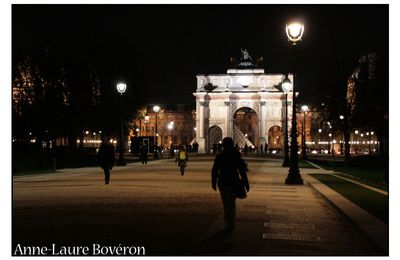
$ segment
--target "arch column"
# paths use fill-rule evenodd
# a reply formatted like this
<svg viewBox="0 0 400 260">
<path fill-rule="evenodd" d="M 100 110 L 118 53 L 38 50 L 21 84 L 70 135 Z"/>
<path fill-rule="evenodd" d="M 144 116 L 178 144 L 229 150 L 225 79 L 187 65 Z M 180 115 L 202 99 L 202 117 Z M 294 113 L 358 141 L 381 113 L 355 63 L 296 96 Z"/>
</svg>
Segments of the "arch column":
<svg viewBox="0 0 400 260">
<path fill-rule="evenodd" d="M 205 129 L 205 124 L 204 119 L 205 121 L 205 114 L 204 116 L 205 111 L 204 107 L 206 104 L 206 102 L 204 101 L 198 101 L 198 113 L 196 116 L 198 124 L 198 130 L 197 128 L 198 136 L 197 141 L 199 145 L 198 153 L 204 153 L 206 152 L 206 148 L 205 131 L 209 129 Z"/>
<path fill-rule="evenodd" d="M 265 133 L 266 121 L 265 117 L 266 113 L 266 101 L 262 101 L 260 102 L 259 117 L 259 143 L 261 144 L 265 144 L 267 140 L 266 139 Z"/>
</svg>

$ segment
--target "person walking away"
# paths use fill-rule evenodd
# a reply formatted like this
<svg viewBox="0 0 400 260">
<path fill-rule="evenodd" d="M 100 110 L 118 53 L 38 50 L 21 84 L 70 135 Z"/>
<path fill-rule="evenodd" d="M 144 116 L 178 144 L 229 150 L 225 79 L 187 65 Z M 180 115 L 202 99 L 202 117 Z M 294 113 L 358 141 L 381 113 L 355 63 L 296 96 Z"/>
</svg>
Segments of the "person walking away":
<svg viewBox="0 0 400 260">
<path fill-rule="evenodd" d="M 142 164 L 147 164 L 148 158 L 148 149 L 146 145 L 143 145 L 141 148 L 140 153 L 140 157 Z"/>
<path fill-rule="evenodd" d="M 262 156 L 263 152 L 263 144 L 260 144 L 260 153 Z"/>
<path fill-rule="evenodd" d="M 106 185 L 109 184 L 110 178 L 110 171 L 113 167 L 115 162 L 115 157 L 114 146 L 109 142 L 109 138 L 108 138 L 103 139 L 103 140 L 98 153 L 98 158 L 101 168 L 104 170 L 105 182 Z"/>
<path fill-rule="evenodd" d="M 184 169 L 188 160 L 188 154 L 184 146 L 182 145 L 181 145 L 179 150 L 178 155 L 176 158 L 175 162 L 178 163 L 179 168 L 180 166 L 180 170 L 182 177 L 184 174 Z"/>
<path fill-rule="evenodd" d="M 235 208 L 236 198 L 234 190 L 235 183 L 239 180 L 239 175 L 248 193 L 250 188 L 247 176 L 247 165 L 241 157 L 240 153 L 236 148 L 235 150 L 233 139 L 229 137 L 225 137 L 222 144 L 223 148 L 222 152 L 217 155 L 214 162 L 211 175 L 212 183 L 212 189 L 216 191 L 217 187 L 218 186 L 224 209 L 224 213 L 225 231 L 231 232 L 234 228 L 235 220 Z"/>
</svg>

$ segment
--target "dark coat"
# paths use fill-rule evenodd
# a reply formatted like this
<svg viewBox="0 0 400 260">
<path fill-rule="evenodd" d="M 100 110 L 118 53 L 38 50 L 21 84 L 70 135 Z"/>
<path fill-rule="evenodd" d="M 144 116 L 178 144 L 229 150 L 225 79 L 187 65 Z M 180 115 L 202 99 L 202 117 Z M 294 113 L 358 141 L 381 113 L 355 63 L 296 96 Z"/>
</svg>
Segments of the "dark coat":
<svg viewBox="0 0 400 260">
<path fill-rule="evenodd" d="M 112 144 L 106 143 L 102 143 L 99 150 L 98 155 L 98 160 L 101 167 L 101 168 L 106 169 L 112 169 L 113 165 L 114 167 L 115 159 L 114 147 Z"/>
<path fill-rule="evenodd" d="M 241 157 L 240 152 L 233 148 L 231 149 L 225 149 L 220 153 L 215 158 L 212 170 L 212 184 L 215 188 L 217 181 L 219 186 L 233 186 L 239 178 L 239 174 L 244 183 L 247 189 L 249 186 L 248 180 L 246 172 L 247 170 L 247 165 Z"/>
</svg>

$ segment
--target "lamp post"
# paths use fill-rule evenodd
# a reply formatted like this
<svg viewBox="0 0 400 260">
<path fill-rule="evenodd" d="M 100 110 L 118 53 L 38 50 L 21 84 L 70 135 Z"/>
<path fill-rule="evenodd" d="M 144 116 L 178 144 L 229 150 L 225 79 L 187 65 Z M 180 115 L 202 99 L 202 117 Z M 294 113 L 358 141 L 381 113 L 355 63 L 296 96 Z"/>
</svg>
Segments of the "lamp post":
<svg viewBox="0 0 400 260">
<path fill-rule="evenodd" d="M 121 82 L 116 85 L 117 89 L 120 94 L 120 110 L 121 122 L 120 120 L 121 128 L 119 144 L 119 158 L 117 162 L 117 165 L 121 166 L 125 166 L 126 164 L 126 162 L 124 156 L 124 126 L 123 107 L 123 95 L 126 90 L 127 86 L 125 83 L 124 83 Z"/>
<path fill-rule="evenodd" d="M 343 147 L 345 143 L 344 131 L 344 127 L 343 123 L 344 117 L 343 115 L 340 115 L 339 118 L 341 121 L 341 136 L 342 134 L 341 138 L 342 140 L 340 142 L 340 154 L 343 155 Z"/>
<path fill-rule="evenodd" d="M 155 149 L 154 158 L 158 158 L 158 126 L 157 121 L 158 115 L 157 117 L 159 110 L 160 112 L 160 106 L 156 105 L 154 107 L 153 105 L 153 110 L 155 113 L 155 120 L 156 118 L 155 123 Z"/>
<path fill-rule="evenodd" d="M 292 83 L 286 74 L 285 78 L 282 83 L 282 88 L 285 94 L 285 127 L 284 146 L 284 160 L 282 164 L 282 167 L 286 167 L 290 166 L 289 151 L 288 131 L 288 91 L 289 93 L 292 89 Z"/>
<path fill-rule="evenodd" d="M 173 150 L 172 144 L 173 145 L 172 139 L 173 135 L 172 137 L 172 133 L 174 126 L 174 121 L 170 121 L 167 127 L 170 133 L 170 139 L 171 137 L 170 144 L 170 148 Z M 171 154 L 172 156 L 172 151 Z"/>
<path fill-rule="evenodd" d="M 355 154 L 358 155 L 358 135 L 359 131 L 358 130 L 354 130 L 356 131 L 354 132 L 356 136 L 355 139 L 355 145 L 356 143 L 355 148 Z"/>
<path fill-rule="evenodd" d="M 292 110 L 293 108 L 292 117 L 291 137 L 290 162 L 290 167 L 288 175 L 285 181 L 286 184 L 297 184 L 302 185 L 303 181 L 300 175 L 298 164 L 298 145 L 297 141 L 298 133 L 297 135 L 296 110 L 296 67 L 296 63 L 294 67 L 293 82 L 293 95 Z M 295 52 L 296 52 L 296 44 L 300 41 L 304 31 L 304 25 L 300 23 L 293 23 L 286 25 L 286 31 L 288 38 L 291 42 Z"/>
<path fill-rule="evenodd" d="M 303 105 L 301 108 L 303 112 L 304 118 L 303 117 L 302 134 L 302 158 L 303 160 L 307 160 L 306 147 L 306 132 L 305 128 L 306 120 L 306 114 L 309 110 L 308 106 L 307 105 Z"/>
<path fill-rule="evenodd" d="M 146 131 L 146 138 L 148 135 L 148 129 L 149 131 L 148 126 L 150 117 L 147 115 L 143 118 L 145 119 Z"/>
</svg>

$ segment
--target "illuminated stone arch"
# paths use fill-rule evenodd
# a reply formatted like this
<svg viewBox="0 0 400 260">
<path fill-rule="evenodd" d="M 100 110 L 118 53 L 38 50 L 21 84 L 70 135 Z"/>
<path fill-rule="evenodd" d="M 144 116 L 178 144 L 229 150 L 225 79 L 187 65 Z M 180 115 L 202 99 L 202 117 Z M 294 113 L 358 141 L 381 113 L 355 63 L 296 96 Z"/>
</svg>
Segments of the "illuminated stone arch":
<svg viewBox="0 0 400 260">
<path fill-rule="evenodd" d="M 284 139 L 283 130 L 282 132 L 282 127 L 278 126 L 279 125 L 275 125 L 271 127 L 270 127 L 268 131 L 268 149 L 273 150 L 277 150 L 275 151 L 279 152 L 283 151 Z"/>
</svg>

